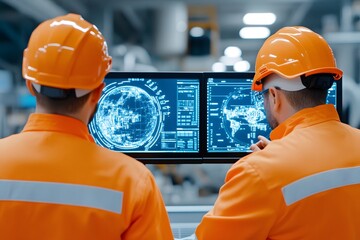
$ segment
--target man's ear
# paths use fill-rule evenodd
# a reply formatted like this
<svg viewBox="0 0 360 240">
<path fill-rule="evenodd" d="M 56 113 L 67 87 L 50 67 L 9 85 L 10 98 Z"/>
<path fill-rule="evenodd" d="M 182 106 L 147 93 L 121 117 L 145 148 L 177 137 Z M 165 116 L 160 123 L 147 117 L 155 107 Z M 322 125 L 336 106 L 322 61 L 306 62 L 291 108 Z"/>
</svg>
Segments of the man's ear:
<svg viewBox="0 0 360 240">
<path fill-rule="evenodd" d="M 26 85 L 31 95 L 35 96 L 35 95 L 32 83 L 28 80 L 26 80 Z"/>
<path fill-rule="evenodd" d="M 279 111 L 281 107 L 282 101 L 280 90 L 277 89 L 273 87 L 270 87 L 269 90 L 269 101 L 271 101 L 271 105 L 274 111 L 277 112 Z"/>
<path fill-rule="evenodd" d="M 91 96 L 90 98 L 92 99 L 90 100 L 97 103 L 99 100 L 101 96 L 103 89 L 105 86 L 105 85 L 103 82 L 101 85 L 92 91 Z"/>
</svg>

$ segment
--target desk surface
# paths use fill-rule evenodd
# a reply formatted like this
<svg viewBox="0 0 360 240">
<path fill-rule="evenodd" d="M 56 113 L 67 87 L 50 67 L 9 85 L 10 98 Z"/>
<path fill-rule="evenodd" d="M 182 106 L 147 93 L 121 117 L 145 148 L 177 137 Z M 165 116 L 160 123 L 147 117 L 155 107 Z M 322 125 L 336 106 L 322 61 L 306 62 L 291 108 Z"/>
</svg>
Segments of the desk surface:
<svg viewBox="0 0 360 240">
<path fill-rule="evenodd" d="M 200 222 L 204 214 L 205 214 L 213 207 L 210 205 L 184 205 L 180 206 L 166 206 L 167 211 L 170 219 L 171 225 L 172 230 L 175 238 L 183 238 L 189 236 L 194 233 L 197 226 Z"/>
</svg>

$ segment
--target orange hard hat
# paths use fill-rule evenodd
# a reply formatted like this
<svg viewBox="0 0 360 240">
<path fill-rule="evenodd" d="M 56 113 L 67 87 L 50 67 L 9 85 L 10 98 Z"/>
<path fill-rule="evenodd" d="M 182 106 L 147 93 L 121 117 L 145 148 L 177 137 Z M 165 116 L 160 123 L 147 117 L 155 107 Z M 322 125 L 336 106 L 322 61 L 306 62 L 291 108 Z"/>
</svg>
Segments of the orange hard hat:
<svg viewBox="0 0 360 240">
<path fill-rule="evenodd" d="M 62 89 L 76 89 L 93 90 L 102 83 L 105 76 L 109 71 L 111 67 L 112 59 L 109 55 L 106 42 L 100 31 L 92 24 L 84 20 L 80 15 L 72 14 L 69 14 L 48 20 L 40 24 L 33 32 L 31 36 L 27 47 L 24 51 L 23 60 L 22 72 L 25 79 L 39 85 Z"/>
<path fill-rule="evenodd" d="M 290 79 L 303 75 L 307 76 L 320 73 L 333 74 L 335 80 L 339 80 L 342 76 L 342 71 L 336 66 L 336 62 L 332 50 L 323 37 L 307 28 L 299 26 L 295 26 L 293 27 L 284 27 L 267 39 L 259 51 L 256 59 L 255 74 L 252 85 L 252 90 L 258 91 L 262 91 L 262 84 L 261 80 L 265 77 L 273 73 L 279 74 L 285 78 Z"/>
</svg>

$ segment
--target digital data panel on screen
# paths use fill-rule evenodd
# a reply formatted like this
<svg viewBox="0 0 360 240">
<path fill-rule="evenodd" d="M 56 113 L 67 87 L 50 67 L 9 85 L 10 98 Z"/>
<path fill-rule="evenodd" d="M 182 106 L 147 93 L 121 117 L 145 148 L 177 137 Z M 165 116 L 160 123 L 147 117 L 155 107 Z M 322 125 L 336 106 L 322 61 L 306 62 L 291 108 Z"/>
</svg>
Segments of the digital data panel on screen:
<svg viewBox="0 0 360 240">
<path fill-rule="evenodd" d="M 250 152 L 249 148 L 252 143 L 257 142 L 258 135 L 268 136 L 270 132 L 270 128 L 267 123 L 265 111 L 262 103 L 257 100 L 255 92 L 251 90 L 252 79 L 223 79 L 207 78 L 207 152 Z"/>
<path fill-rule="evenodd" d="M 127 78 L 123 79 L 105 79 L 106 86 L 98 105 L 98 110 L 89 126 L 90 131 L 96 142 L 100 145 L 113 150 L 129 153 L 141 153 L 162 152 L 166 153 L 187 152 L 199 153 L 199 120 L 200 84 L 198 79 L 184 79 Z"/>
<path fill-rule="evenodd" d="M 328 90 L 327 101 L 328 104 L 333 104 L 336 108 L 337 106 L 337 86 L 335 81 L 334 83 L 330 89 Z"/>
<path fill-rule="evenodd" d="M 258 136 L 261 135 L 268 138 L 271 131 L 271 129 L 267 122 L 265 110 L 263 106 L 263 102 L 258 100 L 255 92 L 251 90 L 252 79 L 207 78 L 207 152 L 211 153 L 240 152 L 251 152 L 249 146 L 258 141 Z M 334 83 L 328 94 L 327 102 L 336 105 L 336 86 Z"/>
</svg>

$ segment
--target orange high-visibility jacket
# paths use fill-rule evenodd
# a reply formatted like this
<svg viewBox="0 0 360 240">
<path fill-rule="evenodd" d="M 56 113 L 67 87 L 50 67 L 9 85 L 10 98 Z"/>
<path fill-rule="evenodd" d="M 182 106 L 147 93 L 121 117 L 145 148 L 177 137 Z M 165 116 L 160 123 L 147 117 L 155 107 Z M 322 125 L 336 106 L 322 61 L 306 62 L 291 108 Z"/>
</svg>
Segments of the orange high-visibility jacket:
<svg viewBox="0 0 360 240">
<path fill-rule="evenodd" d="M 86 240 L 112 240 L 119 239 L 130 240 L 149 239 L 166 240 L 173 239 L 169 221 L 162 198 L 151 173 L 143 164 L 123 154 L 114 152 L 96 145 L 87 130 L 87 126 L 77 119 L 58 115 L 46 114 L 32 114 L 22 132 L 0 140 L 0 239 L 9 240 L 15 239 L 54 240 Z"/>
<path fill-rule="evenodd" d="M 335 108 L 331 105 L 322 105 L 317 107 L 301 110 L 274 129 L 271 134 L 272 140 L 264 150 L 253 153 L 241 159 L 231 167 L 227 174 L 225 183 L 221 189 L 217 200 L 213 208 L 203 218 L 196 231 L 196 235 L 199 240 L 237 239 L 256 240 L 272 239 L 281 240 L 312 240 L 333 239 L 360 240 L 360 130 L 351 127 L 340 122 Z"/>
</svg>

